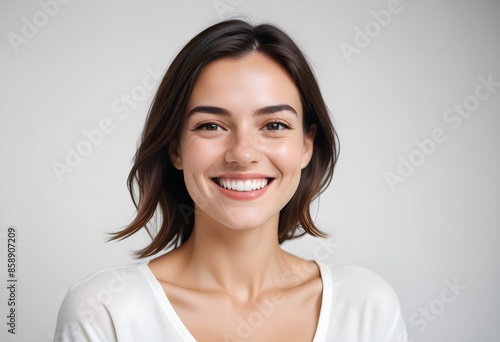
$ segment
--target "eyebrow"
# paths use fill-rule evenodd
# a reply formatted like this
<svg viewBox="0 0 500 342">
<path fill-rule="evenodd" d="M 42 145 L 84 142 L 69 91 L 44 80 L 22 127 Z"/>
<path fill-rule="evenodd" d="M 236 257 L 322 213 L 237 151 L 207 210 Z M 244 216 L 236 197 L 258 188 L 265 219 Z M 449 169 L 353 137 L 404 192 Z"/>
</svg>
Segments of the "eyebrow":
<svg viewBox="0 0 500 342">
<path fill-rule="evenodd" d="M 298 116 L 297 111 L 291 106 L 287 104 L 277 104 L 279 105 L 274 105 L 262 107 L 257 109 L 254 113 L 254 115 L 260 115 L 271 114 L 279 112 L 286 111 L 290 112 Z M 187 115 L 188 117 L 196 113 L 204 113 L 222 115 L 226 116 L 230 116 L 232 114 L 227 109 L 215 106 L 200 105 L 193 108 Z"/>
</svg>

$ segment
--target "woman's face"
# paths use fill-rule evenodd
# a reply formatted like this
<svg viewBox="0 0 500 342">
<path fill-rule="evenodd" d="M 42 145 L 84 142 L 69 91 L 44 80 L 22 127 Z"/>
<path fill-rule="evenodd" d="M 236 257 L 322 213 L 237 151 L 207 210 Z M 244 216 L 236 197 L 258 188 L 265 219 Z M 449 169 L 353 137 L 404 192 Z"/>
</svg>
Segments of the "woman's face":
<svg viewBox="0 0 500 342">
<path fill-rule="evenodd" d="M 314 129 L 307 135 L 303 134 L 303 113 L 299 93 L 291 78 L 276 62 L 259 53 L 252 53 L 240 58 L 223 58 L 210 63 L 202 72 L 194 88 L 187 106 L 187 117 L 181 131 L 179 143 L 170 153 L 171 160 L 176 168 L 183 170 L 186 187 L 195 204 L 195 224 L 214 222 L 236 230 L 256 228 L 268 224 L 277 225 L 280 211 L 289 201 L 298 187 L 301 171 L 310 161 L 313 149 Z"/>
</svg>

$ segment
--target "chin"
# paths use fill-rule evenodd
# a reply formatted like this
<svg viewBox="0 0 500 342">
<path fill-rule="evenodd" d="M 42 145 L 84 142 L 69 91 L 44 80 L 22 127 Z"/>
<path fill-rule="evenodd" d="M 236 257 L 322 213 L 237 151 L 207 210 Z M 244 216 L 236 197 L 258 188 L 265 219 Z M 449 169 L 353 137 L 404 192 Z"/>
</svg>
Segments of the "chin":
<svg viewBox="0 0 500 342">
<path fill-rule="evenodd" d="M 256 229 L 265 225 L 266 225 L 266 222 L 261 220 L 257 221 L 245 220 L 241 219 L 243 220 L 239 220 L 236 222 L 231 221 L 229 222 L 221 222 L 224 226 L 232 230 L 241 231 L 251 230 Z"/>
<path fill-rule="evenodd" d="M 265 226 L 277 226 L 279 221 L 279 212 L 273 215 L 269 215 L 266 217 L 262 214 L 262 210 L 243 213 L 239 210 L 235 209 L 235 210 L 229 213 L 223 217 L 213 218 L 222 225 L 230 229 L 240 231 L 250 230 Z"/>
</svg>

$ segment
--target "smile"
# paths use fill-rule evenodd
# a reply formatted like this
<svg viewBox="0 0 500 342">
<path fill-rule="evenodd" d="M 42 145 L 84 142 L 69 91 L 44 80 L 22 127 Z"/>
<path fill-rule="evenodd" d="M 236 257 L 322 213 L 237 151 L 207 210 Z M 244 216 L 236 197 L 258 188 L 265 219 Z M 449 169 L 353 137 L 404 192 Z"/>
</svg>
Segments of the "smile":
<svg viewBox="0 0 500 342">
<path fill-rule="evenodd" d="M 273 179 L 267 178 L 243 179 L 217 178 L 213 178 L 213 181 L 222 188 L 234 191 L 243 192 L 254 191 L 259 190 L 267 186 Z"/>
</svg>

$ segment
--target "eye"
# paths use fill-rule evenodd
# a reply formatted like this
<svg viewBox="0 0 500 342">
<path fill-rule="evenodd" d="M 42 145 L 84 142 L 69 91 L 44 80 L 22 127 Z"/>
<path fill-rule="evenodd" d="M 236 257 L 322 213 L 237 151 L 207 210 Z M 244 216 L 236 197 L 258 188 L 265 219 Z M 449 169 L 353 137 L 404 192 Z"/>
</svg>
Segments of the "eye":
<svg viewBox="0 0 500 342">
<path fill-rule="evenodd" d="M 272 121 L 268 123 L 265 126 L 267 130 L 275 131 L 277 130 L 290 129 L 291 127 L 286 123 L 282 121 Z"/>
<path fill-rule="evenodd" d="M 217 123 L 209 122 L 205 123 L 203 123 L 195 127 L 195 130 L 214 131 L 218 131 L 216 130 L 222 129 Z"/>
</svg>

